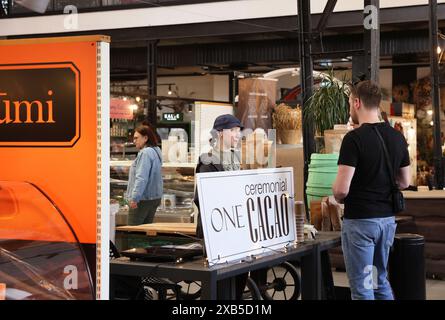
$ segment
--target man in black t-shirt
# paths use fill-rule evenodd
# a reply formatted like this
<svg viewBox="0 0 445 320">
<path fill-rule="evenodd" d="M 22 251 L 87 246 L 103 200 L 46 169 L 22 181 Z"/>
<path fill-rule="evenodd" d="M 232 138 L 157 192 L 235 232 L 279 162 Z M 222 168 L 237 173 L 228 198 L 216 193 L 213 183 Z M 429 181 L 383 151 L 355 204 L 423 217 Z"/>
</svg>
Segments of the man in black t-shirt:
<svg viewBox="0 0 445 320">
<path fill-rule="evenodd" d="M 396 226 L 392 203 L 391 192 L 392 182 L 385 158 L 382 144 L 375 129 L 381 134 L 386 145 L 396 181 L 400 189 L 408 188 L 410 181 L 410 163 L 406 140 L 402 134 L 383 122 L 379 121 L 379 107 L 381 99 L 381 92 L 379 86 L 371 81 L 363 81 L 352 87 L 349 99 L 351 119 L 360 126 L 349 133 L 343 139 L 338 162 L 338 174 L 333 186 L 334 195 L 337 201 L 345 204 L 345 210 L 342 228 L 342 246 L 347 273 L 351 289 L 352 299 L 367 299 L 392 300 L 393 296 L 391 288 L 387 279 L 387 266 L 390 247 L 393 243 Z"/>
</svg>

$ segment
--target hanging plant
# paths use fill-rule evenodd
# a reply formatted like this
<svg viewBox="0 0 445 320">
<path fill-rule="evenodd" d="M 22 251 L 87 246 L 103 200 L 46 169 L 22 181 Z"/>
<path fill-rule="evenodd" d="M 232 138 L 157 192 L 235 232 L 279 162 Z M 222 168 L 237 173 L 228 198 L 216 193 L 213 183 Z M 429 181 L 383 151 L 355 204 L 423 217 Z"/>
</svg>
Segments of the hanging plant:
<svg viewBox="0 0 445 320">
<path fill-rule="evenodd" d="M 335 124 L 346 124 L 349 118 L 349 89 L 344 78 L 340 81 L 336 80 L 333 75 L 333 71 L 330 71 L 324 78 L 320 86 L 308 100 L 308 104 L 303 113 L 304 124 L 307 125 L 312 124 L 317 134 L 323 136 L 325 130 L 333 129 Z"/>
</svg>

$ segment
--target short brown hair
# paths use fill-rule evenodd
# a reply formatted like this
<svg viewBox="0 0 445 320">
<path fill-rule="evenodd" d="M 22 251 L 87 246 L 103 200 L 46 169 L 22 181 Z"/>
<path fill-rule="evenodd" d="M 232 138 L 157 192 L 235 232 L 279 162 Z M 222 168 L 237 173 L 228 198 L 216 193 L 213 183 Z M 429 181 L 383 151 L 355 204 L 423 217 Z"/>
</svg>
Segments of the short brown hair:
<svg viewBox="0 0 445 320">
<path fill-rule="evenodd" d="M 364 106 L 364 107 L 368 109 L 377 108 L 380 106 L 381 99 L 382 97 L 381 90 L 378 84 L 370 80 L 366 80 L 350 86 L 350 91 L 352 95 L 360 100 Z"/>
<path fill-rule="evenodd" d="M 139 133 L 140 135 L 145 136 L 148 138 L 146 144 L 146 145 L 150 147 L 154 147 L 158 145 L 158 140 L 157 136 L 154 131 L 148 124 L 144 122 L 144 124 L 136 128 L 135 131 Z"/>
</svg>

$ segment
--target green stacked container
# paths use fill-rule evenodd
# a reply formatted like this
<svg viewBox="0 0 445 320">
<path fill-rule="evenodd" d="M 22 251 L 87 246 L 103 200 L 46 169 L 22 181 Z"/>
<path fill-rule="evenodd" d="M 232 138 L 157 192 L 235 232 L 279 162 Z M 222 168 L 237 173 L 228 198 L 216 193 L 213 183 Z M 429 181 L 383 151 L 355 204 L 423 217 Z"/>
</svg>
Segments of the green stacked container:
<svg viewBox="0 0 445 320">
<path fill-rule="evenodd" d="M 335 181 L 338 171 L 338 154 L 317 154 L 315 153 L 311 155 L 311 161 L 309 167 L 309 173 L 307 183 L 306 185 L 307 187 L 306 191 L 308 204 L 310 207 L 310 202 L 314 200 L 320 200 L 324 197 L 329 196 L 333 194 L 332 187 L 334 181 Z"/>
</svg>

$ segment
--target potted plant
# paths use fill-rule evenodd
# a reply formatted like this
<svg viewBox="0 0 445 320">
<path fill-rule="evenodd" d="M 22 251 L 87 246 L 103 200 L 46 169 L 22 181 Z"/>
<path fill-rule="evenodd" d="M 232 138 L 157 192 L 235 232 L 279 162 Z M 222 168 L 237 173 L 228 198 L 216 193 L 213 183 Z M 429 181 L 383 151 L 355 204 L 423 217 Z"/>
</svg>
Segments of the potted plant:
<svg viewBox="0 0 445 320">
<path fill-rule="evenodd" d="M 301 128 L 302 130 L 302 112 L 300 107 L 293 108 L 288 105 L 284 103 L 280 103 L 274 110 L 273 116 L 272 116 L 274 127 L 277 131 L 277 138 L 284 144 L 297 144 L 301 143 L 302 135 Z"/>
<path fill-rule="evenodd" d="M 349 90 L 344 77 L 342 81 L 337 80 L 333 75 L 332 71 L 323 78 L 318 89 L 313 93 L 308 102 L 308 106 L 304 109 L 303 120 L 305 125 L 313 125 L 316 134 L 317 152 L 321 152 L 323 148 L 323 139 L 324 131 L 327 130 L 333 129 L 335 124 L 346 124 L 349 118 Z"/>
</svg>

